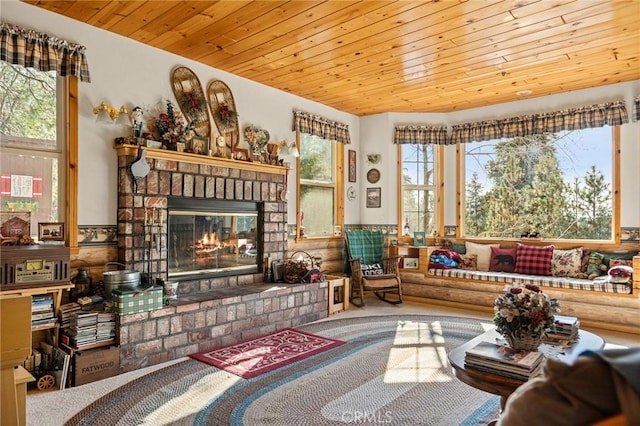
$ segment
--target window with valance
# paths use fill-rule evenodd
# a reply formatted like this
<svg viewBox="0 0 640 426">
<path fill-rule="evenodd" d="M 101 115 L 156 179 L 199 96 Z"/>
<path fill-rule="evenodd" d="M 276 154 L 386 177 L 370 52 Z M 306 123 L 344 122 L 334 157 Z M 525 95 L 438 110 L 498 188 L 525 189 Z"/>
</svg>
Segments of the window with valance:
<svg viewBox="0 0 640 426">
<path fill-rule="evenodd" d="M 298 170 L 298 178 L 297 187 L 299 203 L 296 234 L 297 238 L 319 238 L 340 237 L 343 221 L 343 203 L 340 199 L 343 179 L 342 170 L 344 144 L 350 144 L 348 125 L 319 116 L 295 110 L 293 128 L 296 132 L 296 142 L 299 148 L 300 155 L 297 160 Z"/>
<path fill-rule="evenodd" d="M 77 200 L 75 191 L 66 192 L 69 184 L 73 189 L 77 178 L 77 168 L 71 169 L 68 164 L 77 161 L 77 130 L 70 133 L 69 129 L 77 127 L 77 115 L 72 113 L 77 107 L 77 81 L 90 82 L 90 76 L 84 47 L 47 34 L 5 23 L 0 24 L 0 103 L 11 106 L 0 111 L 2 150 L 2 167 L 10 190 L 3 192 L 0 203 L 4 209 L 19 213 L 26 212 L 30 213 L 31 237 L 35 239 L 38 235 L 38 222 L 66 222 L 67 244 L 75 245 L 77 226 L 76 215 L 68 213 L 77 211 Z"/>
</svg>

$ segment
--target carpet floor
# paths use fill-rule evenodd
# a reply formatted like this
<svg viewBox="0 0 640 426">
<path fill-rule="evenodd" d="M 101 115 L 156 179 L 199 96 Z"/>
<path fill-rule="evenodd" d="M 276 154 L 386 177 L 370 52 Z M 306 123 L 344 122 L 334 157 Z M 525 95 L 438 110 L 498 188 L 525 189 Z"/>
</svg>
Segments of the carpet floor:
<svg viewBox="0 0 640 426">
<path fill-rule="evenodd" d="M 484 331 L 490 324 L 475 319 L 435 315 L 385 315 L 328 320 L 297 327 L 306 332 L 343 341 L 345 344 L 256 377 L 246 379 L 191 359 L 185 359 L 133 380 L 108 393 L 77 412 L 66 424 L 71 425 L 275 425 L 279 426 L 365 424 L 410 425 L 485 425 L 498 415 L 499 398 L 466 385 L 455 378 L 447 361 L 449 351 Z"/>
</svg>

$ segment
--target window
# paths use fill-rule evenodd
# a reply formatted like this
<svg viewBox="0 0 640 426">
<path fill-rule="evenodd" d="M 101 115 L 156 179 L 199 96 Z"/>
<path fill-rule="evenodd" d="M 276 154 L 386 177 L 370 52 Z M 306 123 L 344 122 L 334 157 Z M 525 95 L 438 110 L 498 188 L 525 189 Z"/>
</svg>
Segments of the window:
<svg viewBox="0 0 640 426">
<path fill-rule="evenodd" d="M 430 144 L 400 144 L 399 148 L 402 161 L 401 170 L 401 210 L 398 217 L 401 221 L 402 236 L 412 236 L 415 231 L 423 232 L 427 235 L 432 235 L 437 230 L 436 215 L 437 186 L 436 159 L 436 145 Z"/>
<path fill-rule="evenodd" d="M 611 126 L 573 131 L 565 131 L 553 134 L 469 143 L 465 144 L 464 153 L 465 194 L 464 231 L 466 237 L 497 238 L 518 238 L 527 234 L 537 234 L 546 239 L 591 240 L 613 240 L 614 194 L 617 190 L 614 175 L 614 154 L 617 143 Z"/>
<path fill-rule="evenodd" d="M 38 222 L 63 222 L 66 204 L 66 190 L 65 177 L 67 169 L 65 137 L 64 133 L 66 117 L 61 111 L 66 111 L 66 79 L 57 77 L 55 71 L 43 72 L 0 61 L 0 129 L 2 154 L 1 158 L 0 207 L 3 212 L 13 212 L 30 213 L 31 238 L 38 238 Z"/>
<path fill-rule="evenodd" d="M 342 184 L 342 175 L 338 173 L 338 165 L 342 157 L 343 145 L 337 142 L 304 133 L 298 133 L 300 144 L 299 171 L 299 183 L 298 188 L 299 192 L 300 212 L 298 232 L 299 237 L 309 238 L 328 237 L 333 237 L 337 226 L 342 226 L 342 214 L 339 210 L 338 189 Z"/>
</svg>

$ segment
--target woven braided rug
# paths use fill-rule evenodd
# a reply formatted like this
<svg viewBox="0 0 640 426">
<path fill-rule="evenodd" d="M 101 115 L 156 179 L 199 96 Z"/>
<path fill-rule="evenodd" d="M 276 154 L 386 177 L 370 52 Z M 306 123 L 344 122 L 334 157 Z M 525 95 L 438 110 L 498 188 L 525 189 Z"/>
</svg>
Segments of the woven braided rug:
<svg viewBox="0 0 640 426">
<path fill-rule="evenodd" d="M 498 416 L 499 398 L 475 389 L 457 380 L 448 365 L 447 357 L 448 351 L 485 331 L 478 320 L 445 316 L 403 315 L 329 320 L 297 327 L 303 331 L 347 342 L 337 347 L 251 379 L 245 379 L 195 360 L 188 359 L 137 379 L 115 390 L 78 412 L 66 425 L 244 425 L 248 426 L 376 424 L 399 425 L 484 425 Z"/>
</svg>

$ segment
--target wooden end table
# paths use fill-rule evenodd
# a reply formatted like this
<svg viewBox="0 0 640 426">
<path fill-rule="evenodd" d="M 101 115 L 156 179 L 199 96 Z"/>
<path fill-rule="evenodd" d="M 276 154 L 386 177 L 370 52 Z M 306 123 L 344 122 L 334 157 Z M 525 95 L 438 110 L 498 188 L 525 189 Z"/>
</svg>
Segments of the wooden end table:
<svg viewBox="0 0 640 426">
<path fill-rule="evenodd" d="M 501 396 L 501 410 L 507 399 L 524 381 L 465 367 L 465 353 L 482 341 L 494 342 L 501 337 L 495 329 L 491 329 L 451 351 L 448 358 L 456 377 L 463 382 L 477 389 Z M 558 345 L 543 343 L 538 349 L 547 356 L 551 356 L 569 364 L 573 363 L 579 354 L 587 350 L 597 351 L 603 349 L 605 342 L 600 336 L 580 329 L 577 342 L 562 352 L 558 352 Z"/>
</svg>

